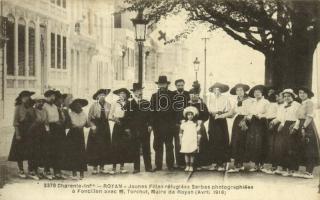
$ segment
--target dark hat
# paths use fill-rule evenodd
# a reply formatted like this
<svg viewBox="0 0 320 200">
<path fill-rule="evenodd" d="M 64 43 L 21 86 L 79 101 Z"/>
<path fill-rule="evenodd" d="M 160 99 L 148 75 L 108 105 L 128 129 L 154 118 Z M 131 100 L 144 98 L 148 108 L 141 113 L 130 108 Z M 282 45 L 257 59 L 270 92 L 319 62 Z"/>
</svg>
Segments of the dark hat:
<svg viewBox="0 0 320 200">
<path fill-rule="evenodd" d="M 232 95 L 236 95 L 236 89 L 239 88 L 243 88 L 244 92 L 248 91 L 250 89 L 249 85 L 244 84 L 240 83 L 236 84 L 230 91 L 231 96 Z"/>
<path fill-rule="evenodd" d="M 140 90 L 144 89 L 144 86 L 143 88 L 141 83 L 133 83 L 132 89 L 129 90 L 133 91 Z"/>
<path fill-rule="evenodd" d="M 165 83 L 170 84 L 170 81 L 167 80 L 167 76 L 159 76 L 158 81 L 154 83 L 158 84 Z"/>
<path fill-rule="evenodd" d="M 267 86 L 265 86 L 267 91 L 272 90 L 278 91 L 280 89 L 278 87 L 271 85 Z"/>
<path fill-rule="evenodd" d="M 257 85 L 253 87 L 252 87 L 250 91 L 249 92 L 249 96 L 253 98 L 254 98 L 254 91 L 256 90 L 260 90 L 261 91 L 263 96 L 267 95 L 266 94 L 266 87 L 263 85 Z"/>
<path fill-rule="evenodd" d="M 219 88 L 221 93 L 227 92 L 229 90 L 229 86 L 228 85 L 217 82 L 208 89 L 210 90 L 208 91 L 213 92 L 214 87 L 215 88 Z"/>
<path fill-rule="evenodd" d="M 54 91 L 57 93 L 55 95 L 56 99 L 64 99 L 69 95 L 65 93 L 63 94 L 58 90 Z"/>
<path fill-rule="evenodd" d="M 309 88 L 304 86 L 299 86 L 301 87 L 297 87 L 295 90 L 295 91 L 298 95 L 300 89 L 301 90 L 302 90 L 306 93 L 307 93 L 309 98 L 311 98 L 315 95 L 314 94 Z"/>
<path fill-rule="evenodd" d="M 200 85 L 198 81 L 194 81 L 192 87 L 189 91 L 190 94 L 200 94 L 201 89 L 200 86 Z"/>
<path fill-rule="evenodd" d="M 25 90 L 24 90 L 20 92 L 18 96 L 18 98 L 27 97 L 29 97 L 33 95 L 34 94 L 36 93 L 31 91 Z"/>
<path fill-rule="evenodd" d="M 95 100 L 96 100 L 98 96 L 102 94 L 106 96 L 107 95 L 110 93 L 111 89 L 99 89 L 93 96 L 92 98 Z"/>
<path fill-rule="evenodd" d="M 193 88 L 200 88 L 200 83 L 198 81 L 194 81 L 192 85 Z"/>
<path fill-rule="evenodd" d="M 73 110 L 74 110 L 76 104 L 80 104 L 81 107 L 84 107 L 88 105 L 88 101 L 86 99 L 82 99 L 79 98 L 75 99 L 74 99 L 69 106 L 70 109 Z"/>
<path fill-rule="evenodd" d="M 129 99 L 130 95 L 129 89 L 128 91 L 126 88 L 125 88 L 122 88 L 118 89 L 112 92 L 117 95 L 118 95 L 122 92 L 126 93 L 126 94 Z"/>
<path fill-rule="evenodd" d="M 53 95 L 57 95 L 57 94 L 56 90 L 50 90 L 52 89 L 48 90 L 44 93 L 45 98 L 46 97 L 48 97 Z"/>
<path fill-rule="evenodd" d="M 185 83 L 184 79 L 178 79 L 175 81 L 175 85 L 180 82 L 184 82 Z"/>
</svg>

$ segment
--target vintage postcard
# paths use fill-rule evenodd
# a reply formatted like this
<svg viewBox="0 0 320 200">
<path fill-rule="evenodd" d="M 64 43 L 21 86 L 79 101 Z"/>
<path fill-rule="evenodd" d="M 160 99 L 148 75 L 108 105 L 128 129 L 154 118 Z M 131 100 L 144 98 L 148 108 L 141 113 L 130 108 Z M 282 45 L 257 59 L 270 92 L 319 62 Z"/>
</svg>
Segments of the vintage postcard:
<svg viewBox="0 0 320 200">
<path fill-rule="evenodd" d="M 320 199 L 320 73 L 320 0 L 0 0 L 0 200 L 87 200 L 142 199 L 175 200 L 194 199 L 245 200 L 249 199 L 264 200 Z"/>
</svg>

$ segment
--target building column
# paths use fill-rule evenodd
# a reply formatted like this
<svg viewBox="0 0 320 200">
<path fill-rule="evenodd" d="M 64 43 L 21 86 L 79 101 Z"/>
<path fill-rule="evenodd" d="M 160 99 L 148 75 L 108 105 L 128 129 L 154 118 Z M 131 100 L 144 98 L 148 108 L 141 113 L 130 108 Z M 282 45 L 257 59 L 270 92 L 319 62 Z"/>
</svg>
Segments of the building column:
<svg viewBox="0 0 320 200">
<path fill-rule="evenodd" d="M 5 71 L 4 70 L 4 49 L 5 47 L 1 48 L 0 49 L 0 81 L 1 79 L 0 86 L 1 87 L 0 94 L 1 92 L 0 97 L 0 120 L 1 122 L 4 118 L 4 85 L 5 77 L 3 75 Z"/>
<path fill-rule="evenodd" d="M 29 27 L 28 29 L 29 25 L 28 21 L 26 18 L 25 31 L 25 76 L 28 77 L 29 77 Z M 29 81 L 25 81 L 25 84 L 24 84 L 26 88 L 29 88 Z"/>
<path fill-rule="evenodd" d="M 40 44 L 40 29 L 39 18 L 37 18 L 37 20 L 35 22 L 35 68 L 36 84 L 35 83 L 36 88 L 41 88 L 40 90 L 40 92 L 42 92 L 41 89 L 44 87 L 41 85 L 42 81 L 41 79 L 45 77 L 41 77 L 41 67 Z"/>
<path fill-rule="evenodd" d="M 44 88 L 48 89 L 49 85 L 49 81 L 51 77 L 50 76 L 49 74 L 51 66 L 51 25 L 50 21 L 48 21 L 47 28 L 47 34 L 46 32 L 47 36 L 46 35 L 47 39 L 47 58 L 46 75 L 46 87 Z"/>
<path fill-rule="evenodd" d="M 315 91 L 317 102 L 317 107 L 320 108 L 320 44 L 318 44 L 316 49 L 315 52 L 314 63 L 316 70 L 315 69 L 313 73 L 317 72 L 316 73 L 316 87 L 314 93 Z"/>
<path fill-rule="evenodd" d="M 14 29 L 14 76 L 17 77 L 18 75 L 18 69 L 19 71 L 18 62 L 18 20 L 19 19 L 15 18 Z M 14 88 L 17 88 L 18 84 L 18 83 L 15 78 L 14 83 Z"/>
<path fill-rule="evenodd" d="M 84 82 L 86 80 L 83 80 L 84 71 L 83 70 L 84 54 L 83 50 L 82 50 L 80 46 L 79 52 L 78 67 L 77 65 L 78 73 L 78 79 L 77 77 L 78 85 L 78 95 L 82 96 L 83 97 L 85 93 L 85 92 L 84 89 L 85 91 Z"/>
</svg>

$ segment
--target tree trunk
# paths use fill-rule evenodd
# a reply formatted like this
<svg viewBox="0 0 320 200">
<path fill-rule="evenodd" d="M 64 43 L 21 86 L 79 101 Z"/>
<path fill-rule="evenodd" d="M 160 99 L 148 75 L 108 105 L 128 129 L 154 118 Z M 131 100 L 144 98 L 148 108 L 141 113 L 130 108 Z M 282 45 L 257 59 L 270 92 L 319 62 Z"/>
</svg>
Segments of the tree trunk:
<svg viewBox="0 0 320 200">
<path fill-rule="evenodd" d="M 311 88 L 312 84 L 312 77 L 313 57 L 314 49 L 306 48 L 303 44 L 303 46 L 297 44 L 287 50 L 287 52 L 276 51 L 265 55 L 265 84 L 275 86 L 282 89 L 287 88 L 293 88 L 297 86 L 305 86 Z"/>
<path fill-rule="evenodd" d="M 307 4 L 302 1 L 291 1 L 295 13 L 291 15 L 292 25 L 292 31 L 290 36 L 280 33 L 273 34 L 274 44 L 274 50 L 270 53 L 265 54 L 266 58 L 265 63 L 266 67 L 265 74 L 265 83 L 269 85 L 274 85 L 283 88 L 292 88 L 298 86 L 305 86 L 311 88 L 312 84 L 313 55 L 319 40 L 319 36 L 314 28 L 310 27 L 310 21 L 312 20 L 314 13 L 312 13 L 313 4 Z"/>
</svg>

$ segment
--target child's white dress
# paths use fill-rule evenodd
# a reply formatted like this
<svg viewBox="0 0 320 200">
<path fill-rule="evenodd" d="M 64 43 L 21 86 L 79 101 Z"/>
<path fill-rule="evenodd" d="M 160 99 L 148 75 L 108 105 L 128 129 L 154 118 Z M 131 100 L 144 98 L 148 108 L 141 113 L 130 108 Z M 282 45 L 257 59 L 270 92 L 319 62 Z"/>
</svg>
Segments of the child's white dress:
<svg viewBox="0 0 320 200">
<path fill-rule="evenodd" d="M 183 153 L 192 153 L 196 151 L 197 149 L 197 135 L 198 127 L 196 122 L 190 121 L 184 121 L 183 123 L 182 121 L 181 127 L 180 127 L 183 132 L 181 140 L 181 148 L 180 152 Z"/>
</svg>

